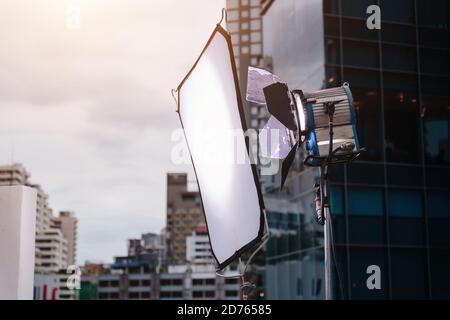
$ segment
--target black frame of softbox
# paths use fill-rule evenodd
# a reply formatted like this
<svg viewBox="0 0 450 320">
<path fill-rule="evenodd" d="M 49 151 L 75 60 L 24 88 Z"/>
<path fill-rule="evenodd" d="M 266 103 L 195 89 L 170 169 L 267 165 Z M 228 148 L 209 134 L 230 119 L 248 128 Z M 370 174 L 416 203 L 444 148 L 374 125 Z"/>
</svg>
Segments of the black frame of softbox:
<svg viewBox="0 0 450 320">
<path fill-rule="evenodd" d="M 181 82 L 177 88 L 177 111 L 184 134 L 196 178 L 199 191 L 203 214 L 208 228 L 208 224 L 205 210 L 204 209 L 202 195 L 198 178 L 195 165 L 186 136 L 185 130 L 180 113 L 180 92 L 184 83 L 188 79 L 212 41 L 217 34 L 219 34 L 225 38 L 228 46 L 236 92 L 237 101 L 243 132 L 247 131 L 245 116 L 241 95 L 237 71 L 230 34 L 218 23 L 207 43 L 191 69 Z M 263 198 L 257 173 L 256 165 L 250 162 L 260 207 L 260 224 L 257 237 L 239 249 L 230 257 L 221 263 L 218 260 L 213 249 L 208 229 L 208 236 L 211 247 L 212 254 L 218 266 L 219 270 L 222 270 L 245 253 L 263 241 L 263 239 L 268 232 L 265 227 L 266 226 L 265 209 Z M 245 137 L 247 152 L 250 159 L 249 146 L 249 141 L 247 137 Z"/>
</svg>

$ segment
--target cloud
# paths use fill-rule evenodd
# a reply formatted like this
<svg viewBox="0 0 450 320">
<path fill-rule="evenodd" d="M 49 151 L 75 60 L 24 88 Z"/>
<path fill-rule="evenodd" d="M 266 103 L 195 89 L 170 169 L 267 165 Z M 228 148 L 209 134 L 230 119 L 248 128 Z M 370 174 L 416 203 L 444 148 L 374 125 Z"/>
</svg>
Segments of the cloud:
<svg viewBox="0 0 450 320">
<path fill-rule="evenodd" d="M 165 224 L 165 178 L 168 171 L 191 171 L 191 166 L 177 166 L 171 163 L 171 132 L 180 126 L 169 89 L 176 87 L 197 57 L 220 16 L 220 8 L 224 6 L 224 1 L 199 0 L 191 1 L 162 0 L 158 1 L 131 0 L 125 5 L 121 0 L 42 0 L 38 2 L 26 0 L 7 0 L 0 3 L 0 163 L 21 162 L 28 168 L 33 182 L 41 184 L 50 197 L 50 205 L 56 210 L 74 210 L 80 221 L 78 262 L 83 263 L 85 259 L 111 261 L 113 255 L 125 254 L 125 240 L 148 231 L 158 232 Z M 81 29 L 73 30 L 66 28 L 67 9 L 70 4 L 79 4 L 81 16 Z"/>
</svg>

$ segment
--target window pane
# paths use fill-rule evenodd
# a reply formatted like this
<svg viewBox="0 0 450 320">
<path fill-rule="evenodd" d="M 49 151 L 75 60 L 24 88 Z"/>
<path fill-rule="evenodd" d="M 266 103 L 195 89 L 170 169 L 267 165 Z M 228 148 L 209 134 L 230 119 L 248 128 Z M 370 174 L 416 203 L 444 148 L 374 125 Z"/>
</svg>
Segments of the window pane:
<svg viewBox="0 0 450 320">
<path fill-rule="evenodd" d="M 416 50 L 414 48 L 410 47 L 383 44 L 382 48 L 383 60 L 383 68 L 386 69 L 396 70 L 409 71 L 416 72 L 417 68 Z"/>
<path fill-rule="evenodd" d="M 438 168 L 432 167 L 427 167 L 426 170 L 426 183 L 427 187 L 443 188 L 450 189 L 450 168 L 446 168 L 442 167 Z"/>
<path fill-rule="evenodd" d="M 357 299 L 387 299 L 388 293 L 387 277 L 388 273 L 385 250 L 381 248 L 350 248 L 350 270 L 351 288 L 352 298 Z M 381 290 L 369 290 L 367 287 L 367 277 L 368 279 L 367 268 L 372 265 L 375 265 L 379 267 L 381 272 Z"/>
<path fill-rule="evenodd" d="M 374 184 L 384 184 L 384 166 L 381 164 L 372 163 L 368 164 L 369 163 L 363 163 L 355 162 L 348 166 L 347 167 L 347 181 L 351 183 Z"/>
<path fill-rule="evenodd" d="M 425 140 L 425 159 L 427 163 L 441 165 L 450 164 L 450 97 L 428 96 L 424 96 L 422 105 L 424 138 Z"/>
<path fill-rule="evenodd" d="M 428 191 L 427 196 L 427 202 L 428 216 L 431 218 L 439 218 L 450 219 L 450 192 Z"/>
<path fill-rule="evenodd" d="M 423 299 L 427 298 L 427 274 L 425 254 L 424 250 L 410 249 L 391 249 L 391 271 L 392 299 Z"/>
<path fill-rule="evenodd" d="M 330 181 L 335 182 L 344 182 L 344 166 L 335 166 L 328 172 Z"/>
<path fill-rule="evenodd" d="M 448 50 L 434 49 L 420 49 L 421 72 L 424 73 L 437 74 L 446 75 L 450 75 L 450 53 Z"/>
<path fill-rule="evenodd" d="M 382 216 L 384 211 L 383 208 L 383 195 L 382 190 L 373 188 L 352 188 L 354 187 L 348 189 L 348 206 L 349 204 L 348 213 L 351 215 L 361 215 L 378 216 Z"/>
<path fill-rule="evenodd" d="M 239 11 L 237 10 L 227 10 L 227 21 L 235 21 L 239 19 L 239 14 L 238 16 Z"/>
<path fill-rule="evenodd" d="M 423 215 L 423 204 L 421 191 L 401 190 L 389 190 L 388 195 L 390 221 L 389 219 L 390 239 L 391 244 L 404 245 L 424 245 L 424 225 L 422 217 Z"/>
<path fill-rule="evenodd" d="M 342 187 L 332 187 L 331 190 L 330 195 L 330 199 L 331 211 L 333 215 L 342 215 L 344 211 L 344 192 Z"/>
<path fill-rule="evenodd" d="M 424 95 L 447 96 L 448 96 L 448 92 L 450 92 L 450 77 L 432 76 L 423 76 L 422 75 L 421 80 L 422 91 Z"/>
<path fill-rule="evenodd" d="M 261 33 L 259 32 L 251 32 L 250 36 L 251 40 L 251 42 L 260 42 L 261 40 Z"/>
<path fill-rule="evenodd" d="M 437 47 L 446 48 L 450 48 L 450 30 L 447 28 L 440 29 L 425 27 L 419 27 L 419 42 L 421 46 Z"/>
<path fill-rule="evenodd" d="M 428 221 L 430 240 L 430 246 L 443 246 L 450 247 L 450 192 L 445 192 L 433 191 L 429 190 L 427 194 L 427 203 L 429 222 Z"/>
<path fill-rule="evenodd" d="M 413 76 L 389 73 L 385 72 L 383 75 L 385 87 L 384 95 L 385 115 L 386 149 L 386 157 L 389 162 L 421 163 L 421 151 L 419 143 L 420 138 L 419 125 L 419 110 L 417 100 L 417 79 Z"/>
<path fill-rule="evenodd" d="M 368 6 L 375 4 L 377 4 L 377 0 L 343 0 L 341 1 L 342 5 L 342 15 L 345 16 L 350 16 L 365 19 L 369 16 L 366 12 Z"/>
<path fill-rule="evenodd" d="M 378 34 L 379 34 L 377 30 L 371 30 L 367 28 L 366 24 L 366 20 L 357 20 L 349 18 L 342 18 L 342 36 L 349 38 L 357 38 L 357 39 L 377 41 L 378 39 Z M 339 31 L 339 29 L 336 30 Z"/>
<path fill-rule="evenodd" d="M 357 244 L 384 245 L 386 241 L 385 218 L 381 216 L 349 216 L 349 242 L 352 244 Z"/>
<path fill-rule="evenodd" d="M 402 217 L 422 217 L 422 210 L 423 206 L 422 201 L 422 195 L 420 191 L 398 190 L 389 190 L 388 194 L 389 212 L 389 216 Z"/>
<path fill-rule="evenodd" d="M 382 152 L 382 145 L 383 139 L 381 127 L 381 103 L 380 86 L 379 73 L 375 71 L 365 71 L 350 69 L 344 69 L 344 81 L 348 82 L 351 88 L 355 107 L 358 138 L 361 146 L 366 147 L 368 150 L 361 155 L 361 160 L 381 160 Z"/>
<path fill-rule="evenodd" d="M 399 165 L 395 165 L 389 164 L 387 167 L 387 180 L 388 184 L 392 185 L 405 186 L 417 186 L 422 187 L 423 183 L 423 174 L 422 167 L 416 166 Z"/>
<path fill-rule="evenodd" d="M 343 43 L 343 61 L 344 65 L 349 66 L 355 66 L 372 68 L 376 68 L 379 66 L 378 61 L 378 46 L 377 44 L 354 41 L 345 40 Z"/>
<path fill-rule="evenodd" d="M 431 280 L 432 295 L 432 299 L 450 299 L 450 271 L 450 249 L 446 248 L 447 249 L 430 249 Z"/>
<path fill-rule="evenodd" d="M 347 243 L 346 236 L 346 223 L 345 216 L 343 215 L 334 215 L 333 220 L 334 237 L 334 241 L 339 244 L 342 244 Z"/>
<path fill-rule="evenodd" d="M 429 119 L 424 121 L 425 151 L 426 159 L 427 163 L 434 164 L 450 164 L 450 141 L 449 137 L 450 129 L 450 120 L 446 119 L 437 120 L 433 120 Z"/>
<path fill-rule="evenodd" d="M 339 18 L 333 17 L 325 17 L 324 20 L 324 31 L 325 35 L 334 36 L 339 36 Z"/>
<path fill-rule="evenodd" d="M 237 8 L 238 6 L 239 0 L 227 0 L 226 3 L 227 9 L 232 8 Z"/>
<path fill-rule="evenodd" d="M 429 0 L 417 0 L 418 8 L 419 25 L 423 26 L 432 27 L 442 29 L 444 28 L 449 29 L 450 13 L 450 2 L 447 0 L 433 0 L 433 5 L 430 5 Z"/>
<path fill-rule="evenodd" d="M 339 14 L 338 7 L 338 1 L 332 0 L 325 0 L 323 4 L 323 7 L 324 13 L 335 14 Z"/>
<path fill-rule="evenodd" d="M 396 1 L 388 0 L 380 0 L 381 17 L 383 21 L 391 21 L 404 23 L 415 24 L 415 19 L 414 0 L 394 0 Z"/>
<path fill-rule="evenodd" d="M 325 50 L 326 56 L 326 63 L 329 64 L 336 64 L 334 65 L 340 64 L 340 51 L 339 40 L 335 39 L 326 39 L 325 42 L 326 46 Z"/>
<path fill-rule="evenodd" d="M 389 220 L 390 244 L 393 245 L 409 245 L 424 246 L 425 242 L 424 232 L 425 232 L 424 220 L 420 218 L 391 217 Z"/>
<path fill-rule="evenodd" d="M 383 42 L 393 42 L 398 43 L 416 45 L 416 28 L 413 26 L 409 26 L 387 23 L 383 23 L 382 26 L 381 33 Z"/>
</svg>

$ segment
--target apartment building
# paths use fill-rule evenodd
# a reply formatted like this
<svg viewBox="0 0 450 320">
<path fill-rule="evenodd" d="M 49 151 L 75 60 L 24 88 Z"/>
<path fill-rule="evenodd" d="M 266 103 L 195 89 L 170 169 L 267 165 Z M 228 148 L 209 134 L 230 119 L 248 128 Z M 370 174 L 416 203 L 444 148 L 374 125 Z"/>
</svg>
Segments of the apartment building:
<svg viewBox="0 0 450 320">
<path fill-rule="evenodd" d="M 58 217 L 54 217 L 52 220 L 53 227 L 61 230 L 63 234 L 67 241 L 67 264 L 72 265 L 76 264 L 76 258 L 77 230 L 78 220 L 75 216 L 73 212 L 67 211 L 60 211 Z"/>
<path fill-rule="evenodd" d="M 249 66 L 258 67 L 267 67 L 267 63 L 263 57 L 263 37 L 262 35 L 263 27 L 261 15 L 262 6 L 260 0 L 226 0 L 227 16 L 227 29 L 230 32 L 240 85 L 242 98 L 246 96 L 247 80 L 247 72 Z M 259 105 L 247 102 L 243 99 L 244 110 L 247 127 L 258 128 L 260 123 L 259 118 L 264 109 Z"/>
<path fill-rule="evenodd" d="M 34 184 L 29 181 L 30 175 L 22 164 L 15 163 L 11 165 L 0 165 L 0 185 L 6 186 L 11 185 L 22 185 L 31 187 L 37 189 L 37 201 L 36 224 L 36 233 L 41 230 L 49 228 L 51 223 L 52 212 L 48 205 L 48 195 L 44 191 L 39 184 Z"/>
<path fill-rule="evenodd" d="M 185 263 L 186 257 L 186 238 L 191 235 L 198 225 L 205 222 L 199 192 L 188 190 L 188 178 L 186 173 L 169 173 L 167 176 L 167 205 L 166 228 L 167 235 L 168 257 L 170 264 L 181 264 Z"/>
<path fill-rule="evenodd" d="M 64 269 L 70 264 L 75 264 L 76 253 L 77 229 L 77 219 L 72 212 L 66 211 L 61 212 L 58 217 L 54 217 L 53 212 L 48 203 L 48 196 L 40 185 L 30 181 L 30 175 L 23 165 L 15 163 L 10 165 L 4 165 L 0 166 L 0 186 L 17 185 L 22 185 L 34 188 L 37 192 L 36 214 L 35 261 L 35 273 L 42 274 L 57 273 L 60 269 Z"/>
<path fill-rule="evenodd" d="M 67 268 L 68 262 L 67 264 L 68 258 L 67 241 L 60 229 L 54 228 L 48 228 L 50 229 L 43 230 L 37 233 L 36 238 L 36 248 L 39 252 L 38 256 L 40 261 L 40 265 L 35 266 L 35 273 L 49 274 L 50 273 L 57 273 L 61 269 Z"/>
</svg>

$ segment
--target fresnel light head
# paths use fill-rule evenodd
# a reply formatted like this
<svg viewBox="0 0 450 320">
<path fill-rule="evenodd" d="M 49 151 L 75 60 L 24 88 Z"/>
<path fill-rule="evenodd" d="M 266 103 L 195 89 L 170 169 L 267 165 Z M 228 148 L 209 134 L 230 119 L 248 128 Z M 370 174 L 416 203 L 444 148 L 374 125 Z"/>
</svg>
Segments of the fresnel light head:
<svg viewBox="0 0 450 320">
<path fill-rule="evenodd" d="M 247 100 L 254 103 L 265 104 L 271 116 L 260 134 L 261 152 L 263 156 L 283 160 L 282 166 L 281 189 L 284 184 L 289 171 L 293 163 L 297 149 L 305 142 L 307 156 L 304 162 L 308 166 L 321 167 L 331 164 L 346 163 L 356 159 L 363 150 L 359 145 L 356 130 L 355 110 L 349 85 L 346 83 L 341 87 L 326 89 L 310 93 L 305 93 L 300 90 L 290 91 L 286 83 L 282 82 L 278 77 L 264 70 L 250 67 L 248 73 Z M 274 130 L 277 134 L 279 140 L 270 139 Z"/>
</svg>

